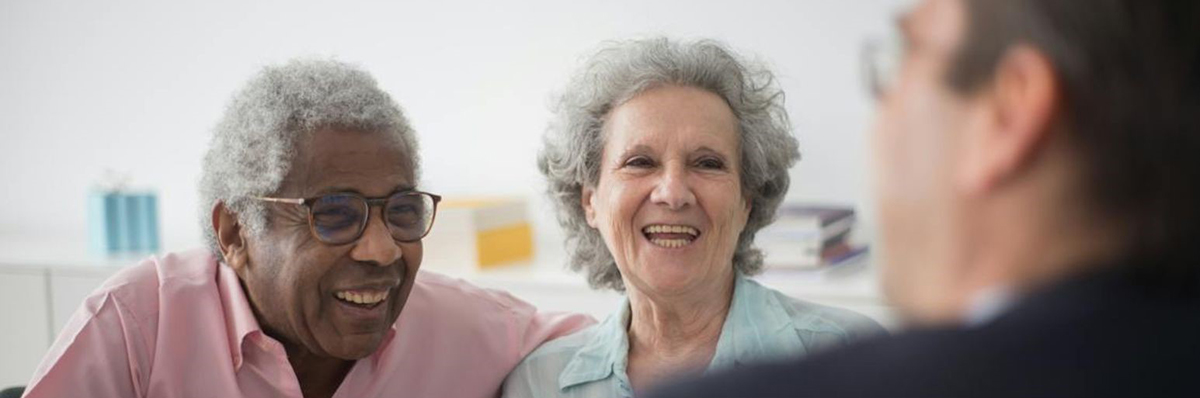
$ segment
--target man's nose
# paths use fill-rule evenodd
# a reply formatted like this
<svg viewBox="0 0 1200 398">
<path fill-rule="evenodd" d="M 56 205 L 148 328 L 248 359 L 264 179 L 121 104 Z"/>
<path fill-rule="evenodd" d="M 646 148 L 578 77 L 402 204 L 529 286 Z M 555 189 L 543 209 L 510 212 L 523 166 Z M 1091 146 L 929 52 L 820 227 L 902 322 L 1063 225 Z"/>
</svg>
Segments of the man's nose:
<svg viewBox="0 0 1200 398">
<path fill-rule="evenodd" d="M 362 235 L 356 243 L 351 252 L 351 257 L 357 261 L 373 263 L 379 266 L 389 266 L 397 262 L 403 255 L 402 249 L 394 239 L 388 227 L 376 211 L 382 210 L 371 209 L 371 213 L 368 218 L 367 224 Z"/>
</svg>

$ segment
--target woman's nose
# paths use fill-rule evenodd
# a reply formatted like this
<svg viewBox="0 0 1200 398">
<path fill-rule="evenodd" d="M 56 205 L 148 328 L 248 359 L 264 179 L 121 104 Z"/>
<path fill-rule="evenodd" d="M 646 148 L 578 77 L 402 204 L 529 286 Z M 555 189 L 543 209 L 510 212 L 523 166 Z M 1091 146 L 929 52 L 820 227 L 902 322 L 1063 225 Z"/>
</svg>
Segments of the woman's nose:
<svg viewBox="0 0 1200 398">
<path fill-rule="evenodd" d="M 653 203 L 665 206 L 671 210 L 679 210 L 695 204 L 696 198 L 688 182 L 686 171 L 679 167 L 668 167 L 661 175 L 651 195 L 651 199 Z"/>
<path fill-rule="evenodd" d="M 403 255 L 402 250 L 392 236 L 387 226 L 379 215 L 375 213 L 376 209 L 372 209 L 372 212 L 368 218 L 368 223 L 365 228 L 362 235 L 356 243 L 351 252 L 351 257 L 358 261 L 372 263 L 379 266 L 390 266 L 396 263 Z"/>
</svg>

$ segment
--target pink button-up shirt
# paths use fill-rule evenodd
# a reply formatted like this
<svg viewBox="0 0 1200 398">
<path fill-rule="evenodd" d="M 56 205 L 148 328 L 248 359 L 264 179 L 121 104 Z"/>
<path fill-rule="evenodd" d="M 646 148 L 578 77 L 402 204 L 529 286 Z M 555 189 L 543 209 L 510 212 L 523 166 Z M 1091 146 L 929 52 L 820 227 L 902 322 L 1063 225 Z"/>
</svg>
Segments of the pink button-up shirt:
<svg viewBox="0 0 1200 398">
<path fill-rule="evenodd" d="M 25 397 L 302 397 L 299 383 L 280 342 L 264 334 L 233 270 L 218 263 L 206 249 L 152 258 L 116 274 L 86 300 L 65 327 L 41 363 L 27 389 Z M 544 342 L 594 323 L 589 316 L 540 313 L 531 305 L 503 292 L 475 287 L 459 280 L 421 271 L 396 325 L 373 355 L 356 362 L 334 397 L 496 397 L 506 375 L 524 356 Z"/>
</svg>

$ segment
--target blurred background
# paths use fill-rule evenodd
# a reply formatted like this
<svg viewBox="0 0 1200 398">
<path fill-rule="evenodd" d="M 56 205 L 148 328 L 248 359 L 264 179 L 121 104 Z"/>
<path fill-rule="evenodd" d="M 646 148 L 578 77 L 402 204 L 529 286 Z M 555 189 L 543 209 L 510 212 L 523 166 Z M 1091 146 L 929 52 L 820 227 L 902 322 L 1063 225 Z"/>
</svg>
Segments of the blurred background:
<svg viewBox="0 0 1200 398">
<path fill-rule="evenodd" d="M 281 2 L 40 1 L 0 1 L 0 204 L 0 236 L 60 240 L 86 240 L 86 192 L 110 170 L 128 176 L 133 186 L 153 188 L 159 193 L 163 247 L 170 249 L 200 245 L 196 191 L 201 157 L 213 127 L 233 92 L 261 67 L 299 56 L 330 56 L 365 67 L 402 106 L 419 135 L 424 161 L 424 188 L 443 194 L 523 195 L 539 200 L 543 184 L 533 164 L 549 114 L 547 103 L 582 59 L 605 40 L 655 35 L 720 39 L 744 55 L 767 63 L 778 74 L 804 158 L 792 171 L 791 199 L 857 203 L 866 198 L 866 137 L 872 105 L 861 83 L 858 52 L 865 37 L 884 34 L 902 0 L 652 1 L 593 1 Z M 539 241 L 558 242 L 557 229 L 547 212 L 536 212 Z"/>
<path fill-rule="evenodd" d="M 206 2 L 7 0 L 0 3 L 0 268 L 4 335 L 29 336 L 43 345 L 24 348 L 5 342 L 4 350 L 23 348 L 21 360 L 0 362 L 0 386 L 24 382 L 62 322 L 90 290 L 127 259 L 94 259 L 88 255 L 88 193 L 115 174 L 127 179 L 129 186 L 157 193 L 160 250 L 173 251 L 202 246 L 196 187 L 201 159 L 213 127 L 233 92 L 261 67 L 299 56 L 329 56 L 364 67 L 402 107 L 419 135 L 423 160 L 423 189 L 450 197 L 514 197 L 526 200 L 538 268 L 554 272 L 477 277 L 478 283 L 505 288 L 540 305 L 605 314 L 614 295 L 587 291 L 581 275 L 554 274 L 562 265 L 561 234 L 544 198 L 535 159 L 549 116 L 548 103 L 576 66 L 604 40 L 654 36 L 719 39 L 747 57 L 770 65 L 787 95 L 787 103 L 803 157 L 792 173 L 791 203 L 836 203 L 859 211 L 858 236 L 869 243 L 872 230 L 867 143 L 873 105 L 862 83 L 859 52 L 865 38 L 887 34 L 894 16 L 909 0 L 609 1 L 473 1 L 383 2 L 345 1 Z M 886 322 L 887 313 L 879 300 L 869 270 L 838 280 L 827 275 L 792 284 L 786 275 L 780 284 L 828 289 L 813 299 L 859 307 Z M 564 294 L 597 295 L 577 302 L 551 300 Z"/>
</svg>

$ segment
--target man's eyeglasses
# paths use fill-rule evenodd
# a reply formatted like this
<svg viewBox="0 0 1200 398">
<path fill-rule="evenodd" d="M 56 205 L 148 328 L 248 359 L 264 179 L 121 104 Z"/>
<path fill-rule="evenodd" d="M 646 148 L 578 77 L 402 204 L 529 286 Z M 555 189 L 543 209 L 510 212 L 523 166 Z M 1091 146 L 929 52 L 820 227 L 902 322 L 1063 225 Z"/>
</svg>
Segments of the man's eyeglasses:
<svg viewBox="0 0 1200 398">
<path fill-rule="evenodd" d="M 368 223 L 371 206 L 382 206 L 381 215 L 393 239 L 398 242 L 417 242 L 428 234 L 432 227 L 436 213 L 436 208 L 441 199 L 439 195 L 416 191 L 404 191 L 395 193 L 387 197 L 368 198 L 352 193 L 338 193 L 308 198 L 287 198 L 255 197 L 255 199 L 270 202 L 298 205 L 306 209 L 311 232 L 320 241 L 327 244 L 338 245 L 354 242 L 361 237 Z"/>
</svg>

